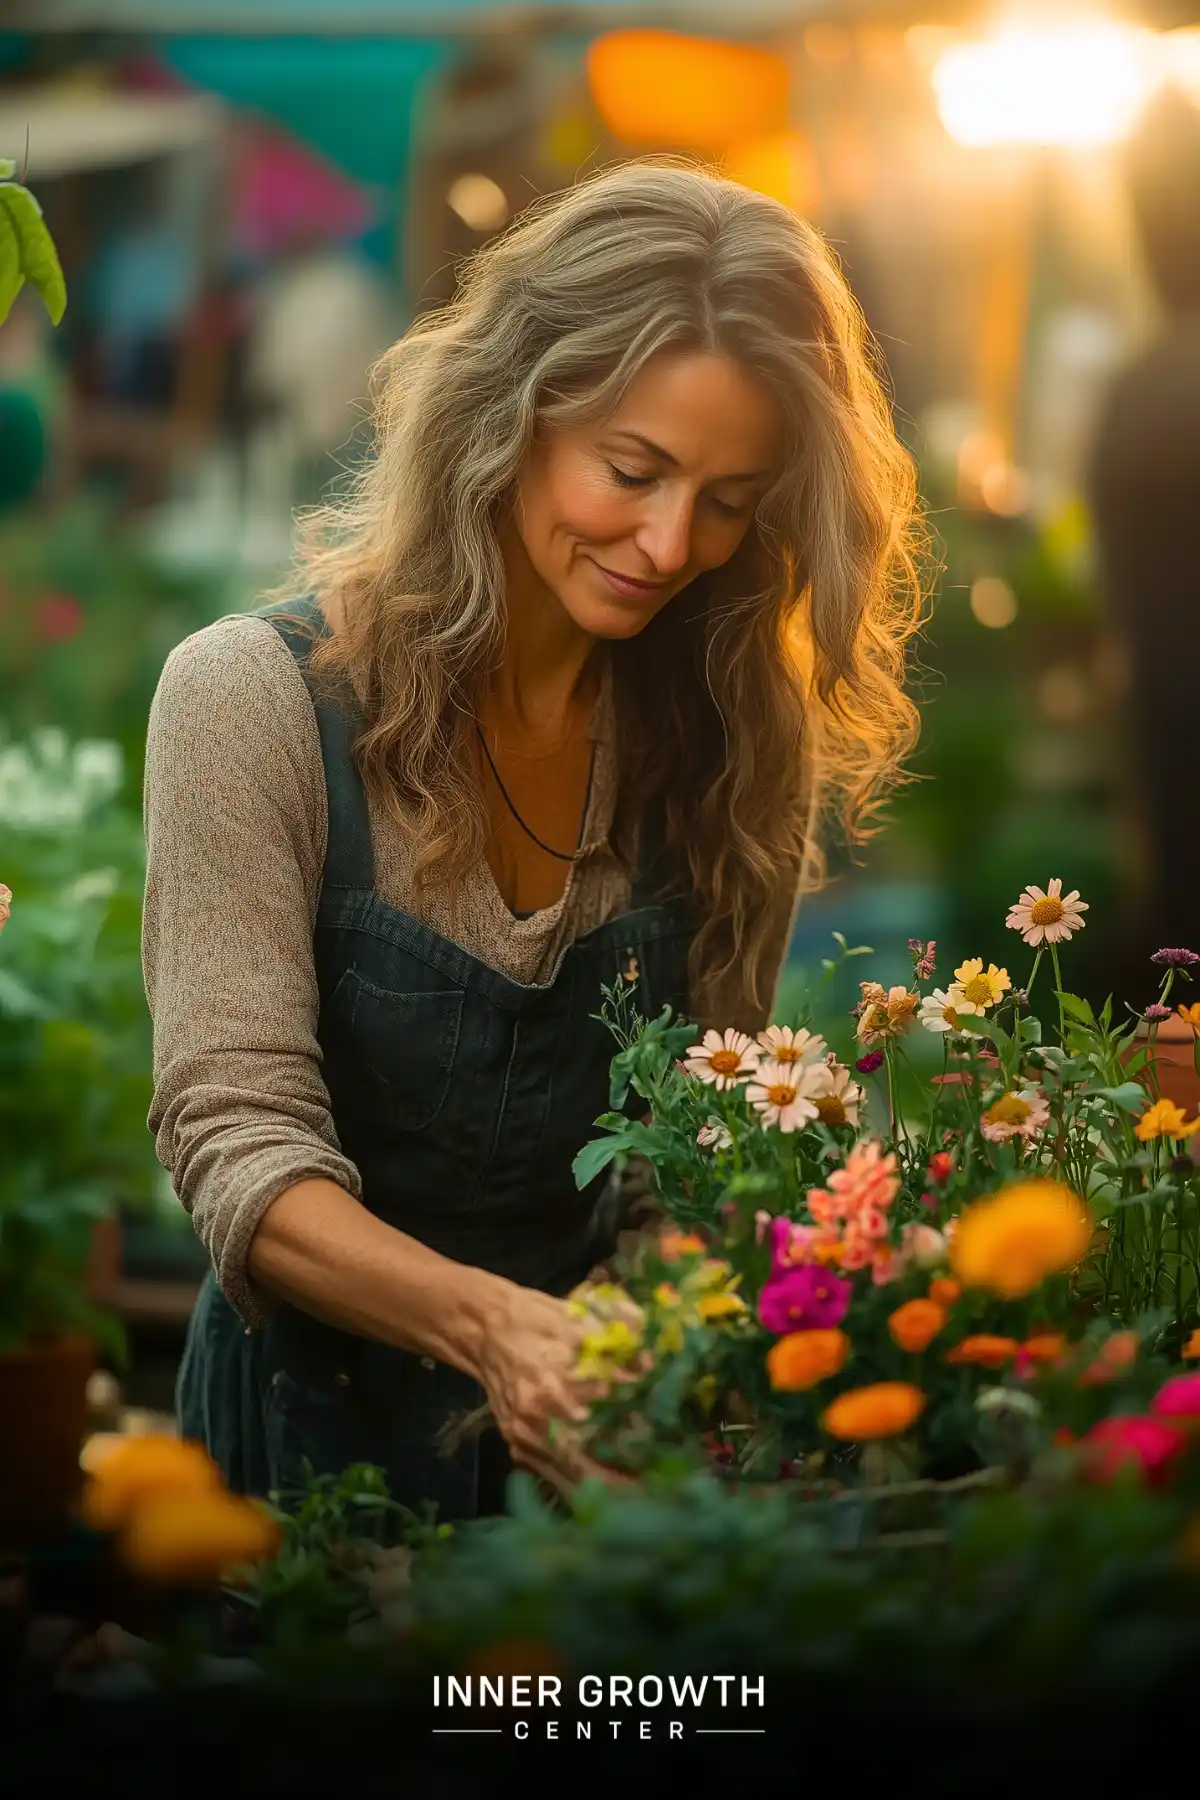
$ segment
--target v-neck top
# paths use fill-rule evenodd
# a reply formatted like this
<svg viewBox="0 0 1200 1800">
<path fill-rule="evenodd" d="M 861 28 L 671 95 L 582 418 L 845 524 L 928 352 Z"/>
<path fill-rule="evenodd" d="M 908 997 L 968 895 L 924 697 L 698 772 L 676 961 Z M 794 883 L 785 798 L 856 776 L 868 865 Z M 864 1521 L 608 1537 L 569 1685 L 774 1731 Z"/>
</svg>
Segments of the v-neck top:
<svg viewBox="0 0 1200 1800">
<path fill-rule="evenodd" d="M 313 939 L 327 838 L 327 807 L 319 732 L 310 693 L 290 651 L 267 618 L 231 613 L 185 639 L 170 653 L 159 680 L 149 718 L 143 804 L 147 859 L 141 962 L 154 1030 L 154 1089 L 148 1124 L 172 1185 L 208 1249 L 224 1294 L 250 1326 L 271 1310 L 248 1277 L 245 1261 L 256 1226 L 273 1199 L 301 1179 L 323 1176 L 362 1199 L 360 1175 L 339 1144 L 321 1068 Z M 558 901 L 523 918 L 509 911 L 482 857 L 451 897 L 444 887 L 414 884 L 411 842 L 399 819 L 368 803 L 377 893 L 501 974 L 528 987 L 545 983 L 572 942 L 629 909 L 632 882 L 609 843 L 616 796 L 615 713 L 610 675 L 603 683 L 590 728 L 597 752 L 579 852 Z M 689 997 L 698 1021 L 759 1029 L 768 1013 L 749 1002 L 735 974 L 722 986 Z M 794 906 L 795 885 L 784 883 L 772 925 L 774 970 L 783 962 Z"/>
</svg>

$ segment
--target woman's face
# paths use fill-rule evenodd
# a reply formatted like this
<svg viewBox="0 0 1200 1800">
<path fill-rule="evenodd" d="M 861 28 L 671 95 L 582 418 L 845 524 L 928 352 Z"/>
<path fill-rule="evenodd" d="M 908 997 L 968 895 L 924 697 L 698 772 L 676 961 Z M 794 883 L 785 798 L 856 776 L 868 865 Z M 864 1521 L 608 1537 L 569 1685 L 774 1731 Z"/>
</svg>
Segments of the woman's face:
<svg viewBox="0 0 1200 1800">
<path fill-rule="evenodd" d="M 778 474 L 783 442 L 782 417 L 768 390 L 728 357 L 701 353 L 663 353 L 650 360 L 633 381 L 617 411 L 604 422 L 545 430 L 531 447 L 520 480 L 513 527 L 533 571 L 579 629 L 595 639 L 621 639 L 634 636 L 695 577 L 727 562 L 741 544 L 758 504 Z"/>
</svg>

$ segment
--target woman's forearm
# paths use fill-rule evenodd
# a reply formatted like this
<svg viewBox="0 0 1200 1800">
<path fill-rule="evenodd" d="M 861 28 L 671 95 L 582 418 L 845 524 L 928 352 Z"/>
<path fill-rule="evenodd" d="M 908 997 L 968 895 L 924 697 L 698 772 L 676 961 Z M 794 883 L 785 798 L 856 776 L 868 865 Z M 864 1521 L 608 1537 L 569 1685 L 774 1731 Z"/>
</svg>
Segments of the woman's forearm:
<svg viewBox="0 0 1200 1800">
<path fill-rule="evenodd" d="M 316 1178 L 301 1181 L 278 1196 L 263 1215 L 250 1246 L 247 1262 L 251 1276 L 271 1293 L 337 1328 L 436 1358 L 479 1379 L 487 1337 L 496 1327 L 512 1284 L 483 1270 L 451 1261 L 380 1220 L 334 1182 Z"/>
</svg>

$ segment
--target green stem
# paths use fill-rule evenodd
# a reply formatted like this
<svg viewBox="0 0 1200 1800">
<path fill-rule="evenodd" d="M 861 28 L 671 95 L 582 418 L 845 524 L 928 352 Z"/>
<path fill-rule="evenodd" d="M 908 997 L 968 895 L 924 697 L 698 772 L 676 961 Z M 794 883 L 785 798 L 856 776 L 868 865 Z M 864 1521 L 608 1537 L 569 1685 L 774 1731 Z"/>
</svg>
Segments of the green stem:
<svg viewBox="0 0 1200 1800">
<path fill-rule="evenodd" d="M 1066 1051 L 1066 1044 L 1065 1013 L 1062 1000 L 1063 987 L 1058 954 L 1056 945 L 1051 943 L 1050 950 L 1055 979 L 1056 990 L 1058 998 L 1060 1039 L 1062 1046 Z"/>
</svg>

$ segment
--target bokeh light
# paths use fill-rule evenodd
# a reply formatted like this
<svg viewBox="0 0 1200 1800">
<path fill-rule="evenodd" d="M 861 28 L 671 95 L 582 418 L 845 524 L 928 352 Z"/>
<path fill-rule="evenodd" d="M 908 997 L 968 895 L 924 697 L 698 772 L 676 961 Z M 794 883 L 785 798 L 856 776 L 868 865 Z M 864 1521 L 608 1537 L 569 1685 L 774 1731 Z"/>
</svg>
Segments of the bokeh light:
<svg viewBox="0 0 1200 1800">
<path fill-rule="evenodd" d="M 970 609 L 977 622 L 986 628 L 994 630 L 1004 629 L 1013 624 L 1018 614 L 1018 602 L 1012 587 L 1001 576 L 985 576 L 973 583 L 970 594 Z"/>
<path fill-rule="evenodd" d="M 1128 132 L 1160 78 L 1161 64 L 1154 35 L 1134 26 L 1100 22 L 1090 24 L 1039 26 L 1013 25 L 980 42 L 956 44 L 944 51 L 932 73 L 942 121 L 953 139 L 966 146 L 978 147 L 1007 143 L 1092 147 L 1118 140 Z"/>
<path fill-rule="evenodd" d="M 763 49 L 658 30 L 615 31 L 600 38 L 590 48 L 587 61 L 590 86 L 599 114 L 615 138 L 628 145 L 659 145 L 719 154 L 743 140 L 784 130 L 788 120 L 789 70 L 784 58 Z"/>
</svg>

